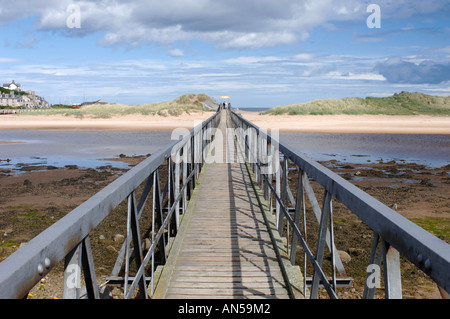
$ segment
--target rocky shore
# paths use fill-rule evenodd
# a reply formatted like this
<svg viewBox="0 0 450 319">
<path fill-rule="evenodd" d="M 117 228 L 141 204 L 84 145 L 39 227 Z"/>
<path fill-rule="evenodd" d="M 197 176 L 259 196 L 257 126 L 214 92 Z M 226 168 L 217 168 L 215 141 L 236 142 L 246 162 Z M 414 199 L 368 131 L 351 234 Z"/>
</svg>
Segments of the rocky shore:
<svg viewBox="0 0 450 319">
<path fill-rule="evenodd" d="M 62 167 L 27 165 L 25 164 L 14 169 L 0 169 L 0 262 L 25 243 L 89 198 L 128 170 L 107 166 L 87 169 L 79 167 L 75 164 Z M 334 160 L 321 163 L 329 168 L 401 214 L 445 241 L 450 243 L 450 166 L 432 168 L 414 163 L 396 162 L 382 162 L 362 164 L 341 163 Z M 362 293 L 361 289 L 370 252 L 370 248 L 373 234 L 357 217 L 337 203 L 333 208 L 336 245 L 345 260 L 347 274 L 355 279 L 352 287 L 339 289 L 340 298 L 360 298 Z M 120 238 L 126 233 L 123 224 L 124 213 L 118 209 L 113 211 L 111 216 L 92 233 L 91 241 L 94 251 L 98 274 L 98 280 L 103 284 L 110 273 L 121 244 Z M 406 292 L 404 298 L 440 298 L 436 285 L 415 267 L 402 260 L 403 286 Z M 61 298 L 61 284 L 62 272 L 55 268 L 35 290 L 33 297 Z M 119 156 L 115 159 L 127 162 L 133 166 L 148 156 L 131 157 Z"/>
</svg>

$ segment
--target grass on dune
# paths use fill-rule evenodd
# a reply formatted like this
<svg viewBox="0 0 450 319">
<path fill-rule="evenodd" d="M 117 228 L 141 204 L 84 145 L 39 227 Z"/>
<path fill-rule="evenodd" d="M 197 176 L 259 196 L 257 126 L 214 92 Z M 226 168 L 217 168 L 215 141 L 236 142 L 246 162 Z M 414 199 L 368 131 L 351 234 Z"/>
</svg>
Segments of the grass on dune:
<svg viewBox="0 0 450 319">
<path fill-rule="evenodd" d="M 183 95 L 171 101 L 158 102 L 154 103 L 138 105 L 110 104 L 96 104 L 82 107 L 78 109 L 68 108 L 56 108 L 39 112 L 23 113 L 34 115 L 40 114 L 51 115 L 59 115 L 72 116 L 80 118 L 86 117 L 97 118 L 109 118 L 117 116 L 122 116 L 136 114 L 145 115 L 178 116 L 186 112 L 195 111 L 203 111 L 203 102 L 214 99 L 205 94 L 194 94 L 192 93 Z"/>
<path fill-rule="evenodd" d="M 307 103 L 278 106 L 268 110 L 263 114 L 282 115 L 280 114 L 297 115 L 318 115 L 341 114 L 349 114 L 398 115 L 415 115 L 419 114 L 448 116 L 450 113 L 450 97 L 434 96 L 418 93 L 401 92 L 392 96 L 380 98 L 372 97 L 361 98 L 357 97 L 338 99 L 317 100 Z"/>
</svg>

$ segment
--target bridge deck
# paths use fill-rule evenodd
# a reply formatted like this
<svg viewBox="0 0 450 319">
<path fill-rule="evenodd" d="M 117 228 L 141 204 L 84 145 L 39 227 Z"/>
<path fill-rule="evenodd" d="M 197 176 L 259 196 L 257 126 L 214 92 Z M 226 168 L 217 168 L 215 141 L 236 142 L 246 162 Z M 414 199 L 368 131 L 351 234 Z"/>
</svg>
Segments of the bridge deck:
<svg viewBox="0 0 450 319">
<path fill-rule="evenodd" d="M 289 294 L 276 252 L 258 200 L 252 186 L 245 164 L 235 163 L 211 163 L 205 164 L 177 236 L 155 292 L 154 298 L 289 298 Z M 219 128 L 224 128 L 226 122 L 223 115 Z"/>
</svg>

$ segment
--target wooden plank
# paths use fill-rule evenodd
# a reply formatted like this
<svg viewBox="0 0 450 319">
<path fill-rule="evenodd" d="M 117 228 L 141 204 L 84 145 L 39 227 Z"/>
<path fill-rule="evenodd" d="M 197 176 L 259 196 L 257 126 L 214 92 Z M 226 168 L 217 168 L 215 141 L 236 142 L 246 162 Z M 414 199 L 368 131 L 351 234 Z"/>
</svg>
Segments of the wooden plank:
<svg viewBox="0 0 450 319">
<path fill-rule="evenodd" d="M 187 259 L 180 258 L 178 261 L 184 265 L 199 265 L 208 266 L 231 265 L 240 265 L 244 263 L 251 263 L 255 265 L 265 265 L 271 262 L 277 262 L 276 258 L 268 258 L 270 257 L 262 258 L 257 256 L 253 258 L 249 257 L 244 257 L 232 259 L 226 259 L 210 260 L 204 259 L 201 263 L 197 262 Z"/>
<path fill-rule="evenodd" d="M 266 277 L 266 281 L 252 281 L 242 282 L 238 281 L 226 282 L 202 282 L 172 281 L 171 286 L 172 289 L 177 288 L 181 288 L 190 289 L 194 288 L 199 289 L 261 289 L 272 289 L 285 288 L 284 283 L 269 280 L 268 281 Z"/>
<path fill-rule="evenodd" d="M 225 271 L 233 271 L 237 273 L 241 272 L 252 271 L 259 271 L 263 274 L 266 270 L 269 274 L 272 271 L 276 271 L 280 270 L 279 266 L 275 264 L 268 264 L 258 265 L 250 263 L 245 263 L 247 264 L 239 265 L 225 264 L 214 267 L 203 265 L 196 265 L 178 264 L 174 267 L 179 271 L 180 270 L 204 271 L 218 271 L 216 272 Z"/>
<path fill-rule="evenodd" d="M 190 250 L 188 251 L 183 251 L 179 256 L 179 258 L 192 258 L 200 261 L 205 258 L 231 258 L 251 256 L 260 257 L 276 257 L 276 253 L 273 251 L 242 251 L 241 252 L 237 251 L 232 251 L 228 250 L 218 251 L 205 252 L 204 250 L 198 250 L 196 251 Z"/>
<path fill-rule="evenodd" d="M 190 244 L 188 249 L 187 247 L 185 251 L 191 251 L 196 252 L 208 250 L 220 252 L 221 251 L 229 250 L 240 251 L 246 251 L 246 250 L 262 252 L 267 251 L 271 251 L 270 242 L 266 241 L 251 241 L 249 240 L 244 243 L 235 243 L 231 241 L 227 242 L 216 241 L 207 243 L 201 241 L 196 243 L 191 242 L 191 246 Z"/>
<path fill-rule="evenodd" d="M 245 165 L 237 163 L 228 164 L 206 163 L 202 170 L 201 176 L 194 191 L 195 197 L 189 204 L 189 226 L 174 239 L 182 241 L 170 264 L 170 277 L 167 283 L 167 289 L 163 295 L 168 298 L 289 298 L 288 292 L 265 220 L 252 187 Z M 225 128 L 224 118 L 222 118 L 221 129 Z"/>
<path fill-rule="evenodd" d="M 249 297 L 244 295 L 240 296 L 222 295 L 207 295 L 209 296 L 201 295 L 189 295 L 188 298 L 191 299 L 249 299 Z M 270 295 L 255 295 L 251 297 L 253 298 L 251 299 L 290 299 L 289 295 L 276 295 L 278 296 Z M 175 294 L 169 293 L 171 294 L 167 294 L 167 299 L 186 299 L 187 297 L 186 295 L 180 294 L 182 295 Z"/>
<path fill-rule="evenodd" d="M 173 294 L 184 295 L 188 297 L 191 295 L 202 295 L 206 297 L 211 295 L 236 296 L 249 296 L 262 295 L 287 295 L 287 292 L 285 288 L 261 288 L 257 289 L 237 288 L 173 288 L 169 287 L 168 294 Z"/>
<path fill-rule="evenodd" d="M 268 270 L 262 271 L 258 269 L 238 270 L 240 269 L 233 270 L 229 270 L 222 268 L 221 270 L 215 271 L 211 269 L 200 269 L 202 273 L 199 273 L 199 269 L 194 267 L 188 268 L 186 266 L 185 270 L 177 269 L 171 278 L 187 278 L 191 278 L 193 281 L 195 277 L 213 278 L 212 281 L 215 278 L 237 278 L 238 280 L 242 280 L 245 278 L 252 278 L 250 279 L 261 278 L 266 280 L 269 278 L 274 281 L 283 280 L 282 274 L 280 270 Z"/>
<path fill-rule="evenodd" d="M 269 281 L 276 282 L 284 286 L 284 281 L 276 280 L 282 278 L 281 272 L 278 278 L 263 276 L 248 276 L 244 277 L 238 276 L 216 276 L 212 273 L 210 276 L 202 275 L 198 275 L 186 276 L 186 271 L 180 276 L 176 276 L 171 278 L 172 282 L 184 282 L 207 283 L 232 283 L 236 282 L 241 283 L 267 282 Z"/>
</svg>

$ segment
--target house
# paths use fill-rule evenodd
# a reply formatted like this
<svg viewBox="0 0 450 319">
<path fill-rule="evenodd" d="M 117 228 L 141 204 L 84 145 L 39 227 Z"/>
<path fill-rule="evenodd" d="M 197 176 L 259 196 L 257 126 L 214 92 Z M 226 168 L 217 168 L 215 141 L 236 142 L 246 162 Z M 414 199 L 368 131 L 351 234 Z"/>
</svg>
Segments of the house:
<svg viewBox="0 0 450 319">
<path fill-rule="evenodd" d="M 21 90 L 21 85 L 13 80 L 12 79 L 12 83 L 4 83 L 3 86 L 4 89 L 9 90 L 9 94 L 7 93 L 8 91 L 0 93 L 0 106 L 12 107 L 17 108 L 49 108 L 50 104 L 43 98 L 35 94 L 35 92 L 30 90 L 26 92 Z"/>
<path fill-rule="evenodd" d="M 93 102 L 85 102 L 80 105 L 83 106 L 89 106 L 97 104 L 108 104 L 108 102 L 104 101 L 106 100 L 101 99 Z"/>
<path fill-rule="evenodd" d="M 3 84 L 3 88 L 6 89 L 14 91 L 16 90 L 21 91 L 21 85 L 19 83 L 15 83 L 15 80 L 12 80 L 12 83 L 5 83 Z"/>
</svg>

